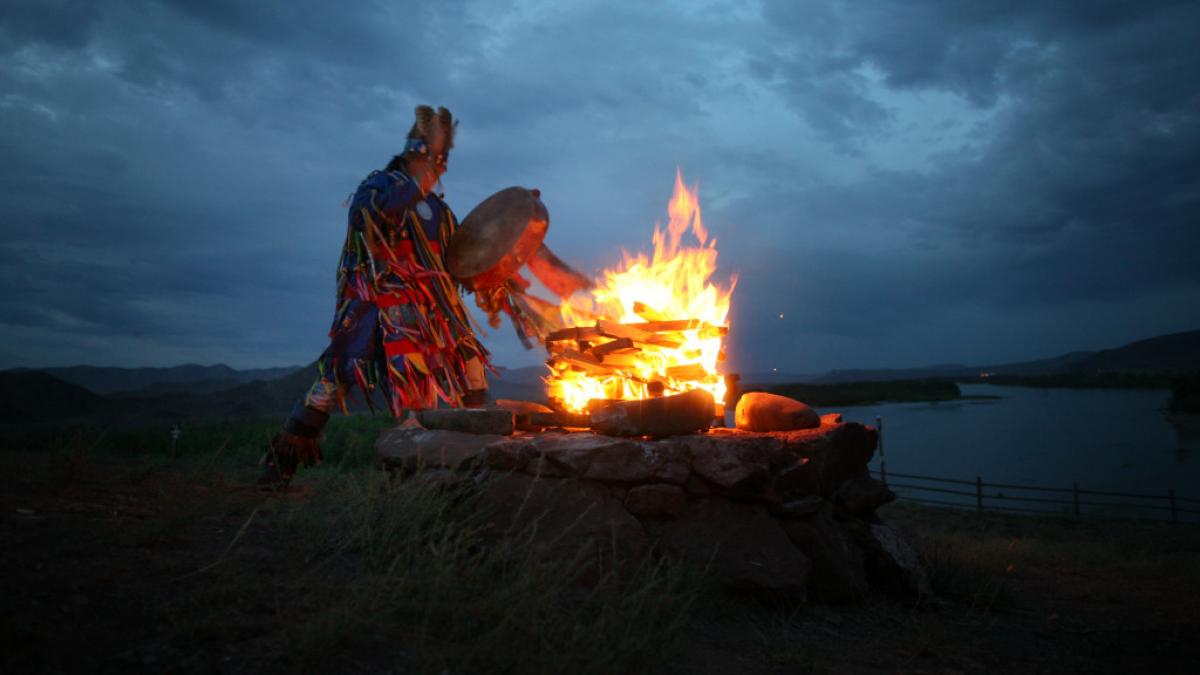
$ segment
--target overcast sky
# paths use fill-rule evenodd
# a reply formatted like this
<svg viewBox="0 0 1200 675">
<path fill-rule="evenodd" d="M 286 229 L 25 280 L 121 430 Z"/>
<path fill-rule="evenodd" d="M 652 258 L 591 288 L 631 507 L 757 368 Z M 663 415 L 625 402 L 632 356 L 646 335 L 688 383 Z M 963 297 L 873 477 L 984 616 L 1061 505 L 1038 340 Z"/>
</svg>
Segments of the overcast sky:
<svg viewBox="0 0 1200 675">
<path fill-rule="evenodd" d="M 665 219 L 676 166 L 699 187 L 707 227 L 718 240 L 720 278 L 738 274 L 730 340 L 732 364 L 743 372 L 1001 362 L 1111 346 L 1200 324 L 1200 3 L 1139 1 L 645 2 L 184 2 L 6 0 L 0 4 L 0 284 L 0 367 L 85 364 L 130 366 L 220 362 L 242 367 L 309 363 L 323 349 L 334 302 L 334 268 L 346 227 L 343 201 L 362 178 L 400 149 L 416 103 L 448 106 L 462 122 L 445 183 L 447 201 L 461 217 L 489 193 L 514 184 L 540 188 L 552 218 L 547 241 L 562 257 L 591 273 L 618 263 L 621 249 L 646 249 L 655 221 Z M 541 356 L 521 349 L 508 325 L 485 338 L 500 365 L 533 365 Z"/>
</svg>

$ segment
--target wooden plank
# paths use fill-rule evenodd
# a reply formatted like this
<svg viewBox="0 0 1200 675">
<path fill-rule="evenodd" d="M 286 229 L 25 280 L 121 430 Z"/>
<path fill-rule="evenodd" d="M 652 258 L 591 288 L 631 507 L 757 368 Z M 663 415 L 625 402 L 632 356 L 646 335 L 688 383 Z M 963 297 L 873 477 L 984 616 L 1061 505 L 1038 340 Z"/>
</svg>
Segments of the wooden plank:
<svg viewBox="0 0 1200 675">
<path fill-rule="evenodd" d="M 546 362 L 551 365 L 564 364 L 594 374 L 616 374 L 612 368 L 601 363 L 599 359 L 572 349 L 565 349 L 560 353 L 553 355 Z"/>
<path fill-rule="evenodd" d="M 729 331 L 729 326 L 716 326 L 709 324 L 705 324 L 699 331 L 698 336 L 702 339 L 708 339 L 718 337 L 724 337 L 728 335 Z"/>
<path fill-rule="evenodd" d="M 669 367 L 666 371 L 667 376 L 676 380 L 693 381 L 702 379 L 708 374 L 702 364 L 695 363 Z"/>
<path fill-rule="evenodd" d="M 633 311 L 647 321 L 660 321 L 666 318 L 663 314 L 651 307 L 639 301 L 635 301 L 633 305 Z"/>
<path fill-rule="evenodd" d="M 605 354 L 603 358 L 603 365 L 620 369 L 627 369 L 636 367 L 641 360 L 640 350 L 624 353 L 613 353 Z"/>
<path fill-rule="evenodd" d="M 617 339 L 592 347 L 589 353 L 596 358 L 603 360 L 606 355 L 623 350 L 637 350 L 630 338 L 618 338 Z"/>
<path fill-rule="evenodd" d="M 595 326 L 596 330 L 612 338 L 628 338 L 635 342 L 673 349 L 682 346 L 682 341 L 672 340 L 638 328 L 637 325 L 623 324 L 600 319 Z"/>
<path fill-rule="evenodd" d="M 701 321 L 693 319 L 681 319 L 679 320 L 664 320 L 648 321 L 644 323 L 624 324 L 625 325 L 635 327 L 641 330 L 652 333 L 671 332 L 678 332 L 700 328 L 704 325 Z"/>
<path fill-rule="evenodd" d="M 556 330 L 548 334 L 544 339 L 545 342 L 591 340 L 601 336 L 601 332 L 596 327 L 590 326 L 577 326 Z"/>
</svg>

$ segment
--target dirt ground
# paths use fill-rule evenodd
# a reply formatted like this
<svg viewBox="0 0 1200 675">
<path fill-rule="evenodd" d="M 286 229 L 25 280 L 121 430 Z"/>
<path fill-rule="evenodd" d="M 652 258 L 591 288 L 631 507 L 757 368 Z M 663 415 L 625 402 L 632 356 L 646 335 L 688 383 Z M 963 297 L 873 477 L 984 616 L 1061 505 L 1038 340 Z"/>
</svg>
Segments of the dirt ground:
<svg viewBox="0 0 1200 675">
<path fill-rule="evenodd" d="M 292 561 L 277 542 L 278 533 L 265 515 L 279 504 L 308 498 L 303 483 L 285 495 L 266 495 L 245 485 L 248 472 L 193 465 L 185 471 L 163 460 L 120 460 L 7 453 L 0 480 L 0 669 L 4 672 L 425 672 L 427 665 L 388 639 L 346 642 L 344 632 L 314 630 L 313 617 L 322 617 L 329 589 L 289 587 Z M 671 646 L 667 669 L 682 673 L 913 672 L 1194 672 L 1200 661 L 1200 531 L 1193 525 L 1057 521 L 971 514 L 893 504 L 883 516 L 909 533 L 928 564 L 938 597 L 912 606 L 877 597 L 853 607 L 778 607 L 711 594 L 698 601 L 678 643 Z M 335 591 L 347 578 L 332 572 L 324 582 Z"/>
</svg>

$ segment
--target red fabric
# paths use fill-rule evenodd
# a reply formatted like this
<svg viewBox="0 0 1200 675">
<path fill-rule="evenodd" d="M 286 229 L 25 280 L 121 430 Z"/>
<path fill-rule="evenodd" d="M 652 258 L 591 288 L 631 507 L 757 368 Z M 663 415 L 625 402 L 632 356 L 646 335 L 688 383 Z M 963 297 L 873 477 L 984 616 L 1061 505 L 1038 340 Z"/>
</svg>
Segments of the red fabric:
<svg viewBox="0 0 1200 675">
<path fill-rule="evenodd" d="M 422 351 L 417 344 L 412 340 L 407 338 L 400 338 L 402 339 L 391 341 L 384 341 L 384 347 L 385 353 L 390 357 L 410 353 L 418 353 Z"/>
</svg>

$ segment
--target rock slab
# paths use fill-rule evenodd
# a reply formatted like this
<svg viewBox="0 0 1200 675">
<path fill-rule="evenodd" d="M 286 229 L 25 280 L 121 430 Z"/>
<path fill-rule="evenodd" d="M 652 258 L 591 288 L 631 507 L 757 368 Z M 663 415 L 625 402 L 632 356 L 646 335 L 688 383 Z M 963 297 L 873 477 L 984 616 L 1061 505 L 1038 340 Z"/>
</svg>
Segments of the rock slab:
<svg viewBox="0 0 1200 675">
<path fill-rule="evenodd" d="M 452 489 L 476 489 L 496 531 L 535 527 L 533 543 L 556 551 L 589 550 L 605 558 L 635 559 L 658 547 L 706 565 L 719 582 L 731 589 L 792 601 L 854 602 L 877 590 L 909 599 L 929 592 L 917 555 L 897 531 L 879 523 L 874 510 L 895 496 L 867 474 L 867 463 L 875 452 L 875 429 L 827 415 L 818 428 L 760 433 L 726 429 L 658 438 L 616 437 L 589 432 L 478 434 L 424 428 L 412 421 L 383 433 L 376 444 L 379 465 Z"/>
<path fill-rule="evenodd" d="M 789 397 L 763 392 L 746 392 L 740 398 L 735 409 L 735 426 L 739 430 L 761 432 L 786 431 L 821 427 L 822 419 L 807 405 Z"/>
</svg>

